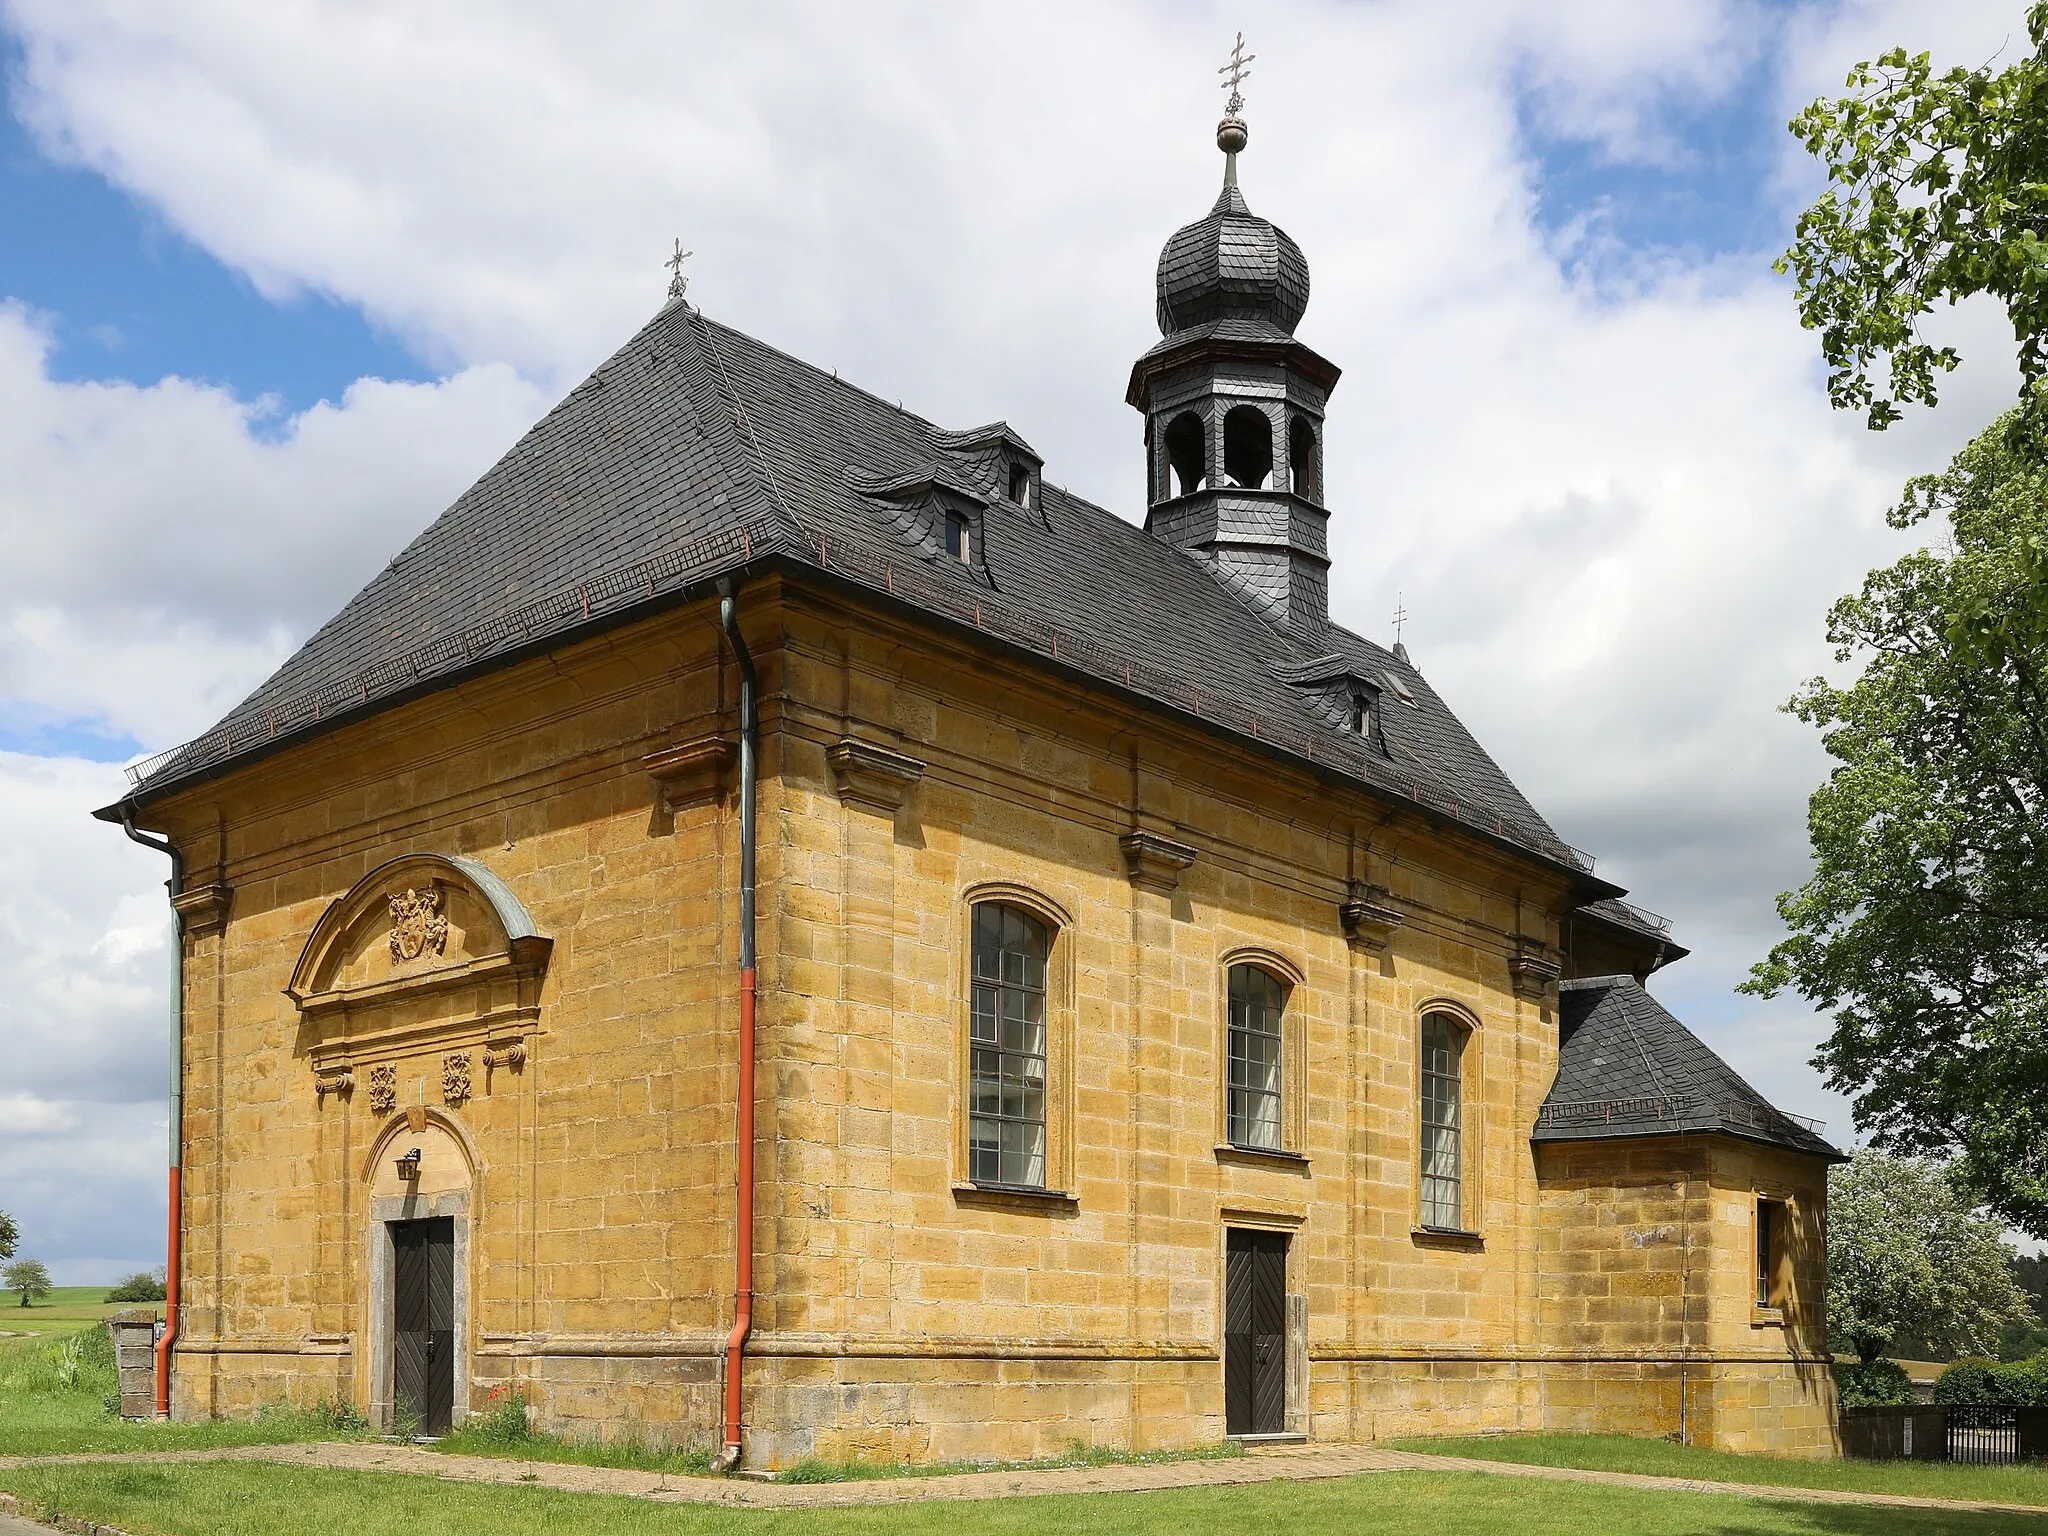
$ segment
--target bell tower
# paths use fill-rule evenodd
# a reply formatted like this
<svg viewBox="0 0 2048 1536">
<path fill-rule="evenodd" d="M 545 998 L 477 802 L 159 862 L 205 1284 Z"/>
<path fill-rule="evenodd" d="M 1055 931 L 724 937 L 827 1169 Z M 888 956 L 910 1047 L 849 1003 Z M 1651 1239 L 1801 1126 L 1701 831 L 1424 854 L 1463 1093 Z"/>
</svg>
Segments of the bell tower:
<svg viewBox="0 0 2048 1536">
<path fill-rule="evenodd" d="M 1148 531 L 1189 551 L 1264 616 L 1308 645 L 1319 646 L 1328 618 L 1328 562 L 1322 467 L 1324 413 L 1340 370 L 1293 337 L 1310 295 L 1307 263 L 1296 243 L 1275 225 L 1252 214 L 1238 186 L 1237 159 L 1249 140 L 1239 85 L 1248 75 L 1241 34 L 1224 82 L 1232 93 L 1216 139 L 1225 159 L 1222 192 L 1206 217 L 1179 230 L 1162 250 L 1157 273 L 1157 316 L 1163 339 L 1134 364 L 1126 399 L 1146 416 Z"/>
</svg>

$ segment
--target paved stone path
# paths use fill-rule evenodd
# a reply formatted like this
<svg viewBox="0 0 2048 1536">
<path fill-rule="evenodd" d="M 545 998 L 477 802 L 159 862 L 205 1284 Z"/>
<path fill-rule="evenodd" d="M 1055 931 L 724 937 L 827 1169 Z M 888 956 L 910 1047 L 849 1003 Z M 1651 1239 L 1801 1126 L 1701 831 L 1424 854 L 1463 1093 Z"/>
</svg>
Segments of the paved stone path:
<svg viewBox="0 0 2048 1536">
<path fill-rule="evenodd" d="M 1106 1493 L 1240 1485 L 1279 1480 L 1322 1480 L 1393 1471 L 1458 1472 L 1812 1503 L 2034 1515 L 2048 1525 L 2048 1507 L 1659 1477 L 1442 1456 L 1347 1444 L 1263 1448 L 1239 1458 L 1111 1466 L 980 1472 L 817 1485 L 794 1485 L 488 1457 L 460 1456 L 380 1442 L 326 1442 L 195 1451 L 0 1458 L 0 1469 L 36 1464 L 245 1460 L 625 1496 L 666 1502 L 758 1508 L 827 1508 L 931 1500 L 966 1500 L 1038 1495 Z"/>
</svg>

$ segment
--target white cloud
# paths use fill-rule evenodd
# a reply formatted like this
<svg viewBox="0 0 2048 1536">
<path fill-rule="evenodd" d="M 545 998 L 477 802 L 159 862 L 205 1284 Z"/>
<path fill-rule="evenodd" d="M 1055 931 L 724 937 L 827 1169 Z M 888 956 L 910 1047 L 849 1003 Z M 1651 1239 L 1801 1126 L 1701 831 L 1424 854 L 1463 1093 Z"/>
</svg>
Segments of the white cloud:
<svg viewBox="0 0 2048 1536">
<path fill-rule="evenodd" d="M 209 721 L 660 301 L 669 238 L 696 248 L 692 296 L 717 315 L 954 426 L 1005 416 L 1047 455 L 1050 475 L 1135 518 L 1141 489 L 1137 420 L 1120 401 L 1129 363 L 1153 341 L 1151 271 L 1161 242 L 1214 198 L 1214 66 L 1239 24 L 1256 51 L 1246 195 L 1302 242 L 1317 277 L 1303 338 L 1345 367 L 1328 433 L 1337 616 L 1375 637 L 1402 592 L 1416 658 L 1565 836 L 1591 848 L 1698 952 L 1658 987 L 1790 1109 L 1831 1113 L 1803 1060 L 1821 1026 L 1797 1007 L 1735 1001 L 1726 990 L 1774 936 L 1770 897 L 1803 869 L 1803 798 L 1822 768 L 1813 740 L 1775 708 L 1800 678 L 1825 666 L 1825 605 L 1902 546 L 1880 517 L 1907 471 L 1935 466 L 2009 394 L 2009 344 L 1980 307 L 1954 318 L 1977 357 L 1940 414 L 1875 439 L 1826 409 L 1816 353 L 1763 249 L 1693 266 L 1662 256 L 1591 284 L 1535 218 L 1539 174 L 1518 125 L 1591 142 L 1612 163 L 1684 165 L 1670 111 L 1699 112 L 1736 87 L 1765 48 L 1785 112 L 1894 39 L 1974 60 L 2019 26 L 2013 6 L 1837 6 L 1790 15 L 1748 4 L 1598 5 L 1380 6 L 698 7 L 458 7 L 10 0 L 27 61 L 20 106 L 50 145 L 113 180 L 274 295 L 310 288 L 352 304 L 455 371 L 440 385 L 357 384 L 340 403 L 279 424 L 263 404 L 172 379 L 148 388 L 52 383 L 33 316 L 0 311 L 0 521 L 18 557 L 0 568 L 0 695 L 98 717 L 162 746 Z M 162 876 L 111 833 L 78 820 L 82 793 L 46 838 L 107 884 L 28 915 L 0 903 L 0 929 L 37 930 L 49 993 L 73 1007 L 113 975 L 123 1019 L 154 993 L 139 898 Z M 1794 209 L 1812 180 L 1790 140 L 1771 197 Z M 61 1100 L 67 1047 L 33 1092 Z"/>
</svg>

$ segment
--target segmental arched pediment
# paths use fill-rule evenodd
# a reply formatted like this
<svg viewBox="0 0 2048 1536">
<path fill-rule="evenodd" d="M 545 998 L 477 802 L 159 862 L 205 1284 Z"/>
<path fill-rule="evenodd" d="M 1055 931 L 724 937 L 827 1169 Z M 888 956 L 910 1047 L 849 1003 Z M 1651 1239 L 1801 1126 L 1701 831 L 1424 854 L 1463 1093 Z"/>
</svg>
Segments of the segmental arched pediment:
<svg viewBox="0 0 2048 1536">
<path fill-rule="evenodd" d="M 379 866 L 327 909 L 310 934 L 286 992 L 303 1012 L 314 1013 L 544 969 L 553 941 L 540 935 L 523 905 L 497 876 L 476 861 L 436 854 L 412 854 Z"/>
<path fill-rule="evenodd" d="M 389 1114 L 399 1101 L 422 1102 L 431 1089 L 446 1106 L 458 1106 L 487 1088 L 498 1069 L 521 1070 L 539 1026 L 540 994 L 552 945 L 504 881 L 474 860 L 424 853 L 402 856 L 376 868 L 322 914 L 306 941 L 286 992 L 301 1013 L 298 1052 L 311 1060 L 318 1095 L 365 1093 L 372 1113 Z"/>
</svg>

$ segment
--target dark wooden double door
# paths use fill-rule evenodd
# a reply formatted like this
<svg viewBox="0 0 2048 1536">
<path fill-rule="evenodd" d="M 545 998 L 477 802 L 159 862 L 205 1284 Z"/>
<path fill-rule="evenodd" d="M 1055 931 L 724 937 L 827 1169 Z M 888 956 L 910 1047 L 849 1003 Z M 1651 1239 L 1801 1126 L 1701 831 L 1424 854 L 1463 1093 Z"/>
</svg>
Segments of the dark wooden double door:
<svg viewBox="0 0 2048 1536">
<path fill-rule="evenodd" d="M 451 1217 L 393 1223 L 390 1228 L 394 1251 L 393 1294 L 393 1390 L 401 1418 L 408 1414 L 418 1421 L 421 1434 L 447 1433 L 452 1421 L 455 1358 L 454 1337 L 454 1224 Z"/>
<path fill-rule="evenodd" d="M 1228 1228 L 1226 1235 L 1224 1354 L 1226 1433 L 1233 1435 L 1282 1433 L 1284 1429 L 1286 1353 L 1286 1261 L 1288 1238 L 1282 1234 Z"/>
</svg>

